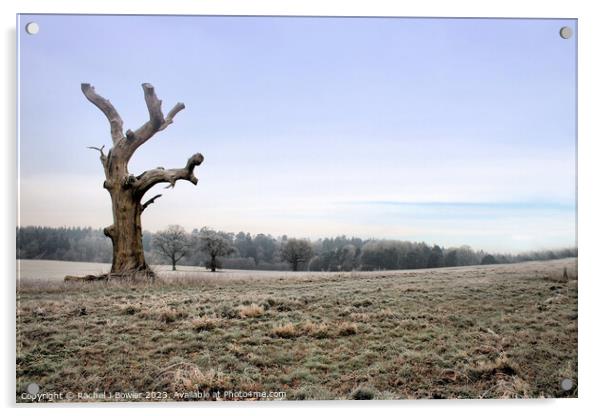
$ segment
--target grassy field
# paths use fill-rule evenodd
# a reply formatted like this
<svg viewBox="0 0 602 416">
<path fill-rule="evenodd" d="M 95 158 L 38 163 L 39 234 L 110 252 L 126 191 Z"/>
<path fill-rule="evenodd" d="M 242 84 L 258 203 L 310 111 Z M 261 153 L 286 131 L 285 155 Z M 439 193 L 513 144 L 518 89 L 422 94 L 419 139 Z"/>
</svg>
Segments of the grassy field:
<svg viewBox="0 0 602 416">
<path fill-rule="evenodd" d="M 17 337 L 17 401 L 28 402 L 21 392 L 28 383 L 37 382 L 42 393 L 76 394 L 57 401 L 122 400 L 182 400 L 196 398 L 186 392 L 201 392 L 202 399 L 256 399 L 243 392 L 283 392 L 286 399 L 373 399 L 577 397 L 577 274 L 575 258 L 543 262 L 412 271 L 287 274 L 283 277 L 251 278 L 252 273 L 200 275 L 193 273 L 171 277 L 152 286 L 117 283 L 73 283 L 22 281 L 18 284 Z M 566 378 L 574 380 L 574 387 L 564 392 L 559 383 Z M 265 399 L 282 399 L 282 393 L 274 393 Z M 569 276 L 568 282 L 562 274 L 566 266 Z M 115 393 L 126 393 L 131 396 L 122 398 Z"/>
</svg>

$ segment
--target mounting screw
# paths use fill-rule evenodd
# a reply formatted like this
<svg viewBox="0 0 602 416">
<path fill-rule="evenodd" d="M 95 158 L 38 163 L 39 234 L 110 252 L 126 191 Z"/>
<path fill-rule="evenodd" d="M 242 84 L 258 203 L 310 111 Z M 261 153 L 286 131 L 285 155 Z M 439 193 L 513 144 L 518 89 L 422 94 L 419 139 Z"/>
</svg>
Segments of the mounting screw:
<svg viewBox="0 0 602 416">
<path fill-rule="evenodd" d="M 35 22 L 28 22 L 25 27 L 25 31 L 30 35 L 34 35 L 38 33 L 39 31 L 39 25 Z"/>
<path fill-rule="evenodd" d="M 573 381 L 570 379 L 566 378 L 561 381 L 560 386 L 562 390 L 567 391 L 571 390 L 573 387 Z"/>
<path fill-rule="evenodd" d="M 565 26 L 561 28 L 559 32 L 560 36 L 564 39 L 569 39 L 572 35 L 573 32 L 571 28 L 567 26 Z"/>
<path fill-rule="evenodd" d="M 40 386 L 38 384 L 34 383 L 31 383 L 27 385 L 26 389 L 28 394 L 34 395 L 38 394 L 40 390 Z"/>
</svg>

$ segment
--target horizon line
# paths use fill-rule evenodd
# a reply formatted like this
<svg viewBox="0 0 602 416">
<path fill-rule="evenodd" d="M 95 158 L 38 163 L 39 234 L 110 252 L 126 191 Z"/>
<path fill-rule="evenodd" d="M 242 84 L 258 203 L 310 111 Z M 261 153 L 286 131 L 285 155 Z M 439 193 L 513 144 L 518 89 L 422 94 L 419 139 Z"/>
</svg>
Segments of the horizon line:
<svg viewBox="0 0 602 416">
<path fill-rule="evenodd" d="M 443 249 L 456 249 L 466 247 L 474 251 L 481 251 L 488 254 L 505 255 L 513 255 L 547 251 L 567 250 L 578 249 L 578 243 L 537 249 L 523 250 L 486 250 L 469 244 L 449 245 L 440 244 L 435 242 L 429 243 L 423 240 L 417 240 L 397 238 L 375 237 L 361 237 L 350 234 L 343 233 L 331 236 L 313 238 L 292 236 L 285 234 L 275 235 L 271 233 L 253 233 L 241 230 L 237 232 L 225 230 L 207 226 L 203 227 L 194 227 L 189 231 L 182 226 L 187 233 L 191 235 L 194 230 L 200 230 L 205 227 L 215 231 L 222 232 L 235 236 L 240 233 L 251 235 L 252 237 L 262 235 L 279 240 L 285 237 L 289 239 L 305 240 L 313 243 L 329 239 L 335 239 L 341 237 L 352 239 L 356 238 L 362 240 L 363 243 L 371 241 L 400 242 L 418 244 L 425 244 L 430 247 L 438 246 Z M 38 228 L 61 229 L 90 229 L 102 232 L 105 227 L 81 226 L 57 226 L 29 225 L 21 226 L 17 225 L 16 229 L 29 227 Z M 164 230 L 152 231 L 145 229 L 143 232 L 154 234 Z M 174 226 L 179 224 L 170 224 Z"/>
</svg>

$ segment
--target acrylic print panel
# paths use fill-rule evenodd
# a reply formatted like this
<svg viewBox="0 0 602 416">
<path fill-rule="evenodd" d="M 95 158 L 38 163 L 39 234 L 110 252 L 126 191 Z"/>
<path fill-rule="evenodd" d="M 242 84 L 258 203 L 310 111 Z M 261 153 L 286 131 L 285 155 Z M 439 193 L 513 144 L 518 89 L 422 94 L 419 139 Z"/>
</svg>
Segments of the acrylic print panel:
<svg viewBox="0 0 602 416">
<path fill-rule="evenodd" d="M 577 397 L 576 91 L 576 19 L 517 19 L 37 15 L 18 16 L 19 211 L 17 241 L 18 272 L 16 398 L 18 402 L 78 402 L 226 400 L 278 400 Z"/>
</svg>

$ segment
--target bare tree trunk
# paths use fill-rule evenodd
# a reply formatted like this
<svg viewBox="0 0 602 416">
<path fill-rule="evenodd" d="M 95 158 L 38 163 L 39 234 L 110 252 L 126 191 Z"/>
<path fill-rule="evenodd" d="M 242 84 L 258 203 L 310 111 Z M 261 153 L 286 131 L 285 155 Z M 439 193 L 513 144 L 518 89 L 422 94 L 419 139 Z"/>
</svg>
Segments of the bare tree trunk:
<svg viewBox="0 0 602 416">
<path fill-rule="evenodd" d="M 177 180 L 186 180 L 196 185 L 198 181 L 193 172 L 195 167 L 201 164 L 205 158 L 199 153 L 192 155 L 184 168 L 176 169 L 157 168 L 146 171 L 136 177 L 128 172 L 128 162 L 136 150 L 156 133 L 164 129 L 173 122 L 175 115 L 184 108 L 184 104 L 178 102 L 165 118 L 161 109 L 161 102 L 155 94 L 154 87 L 149 84 L 142 84 L 150 119 L 135 131 L 128 130 L 123 135 L 123 123 L 118 113 L 110 102 L 96 93 L 93 86 L 83 83 L 81 87 L 85 97 L 102 111 L 110 122 L 113 146 L 105 156 L 104 147 L 91 147 L 100 152 L 100 158 L 105 174 L 104 188 L 108 190 L 112 200 L 113 224 L 104 229 L 104 233 L 111 239 L 113 246 L 113 259 L 110 275 L 116 277 L 137 277 L 154 278 L 154 274 L 145 261 L 142 238 L 141 213 L 161 195 L 157 195 L 142 203 L 145 193 L 158 183 L 168 183 L 170 187 L 174 187 Z"/>
<path fill-rule="evenodd" d="M 145 261 L 142 239 L 141 217 L 142 209 L 140 201 L 133 195 L 131 191 L 120 189 L 110 190 L 112 201 L 113 218 L 114 224 L 104 229 L 104 233 L 112 240 L 113 246 L 113 257 L 111 273 L 119 274 L 133 272 L 152 273 Z"/>
</svg>

